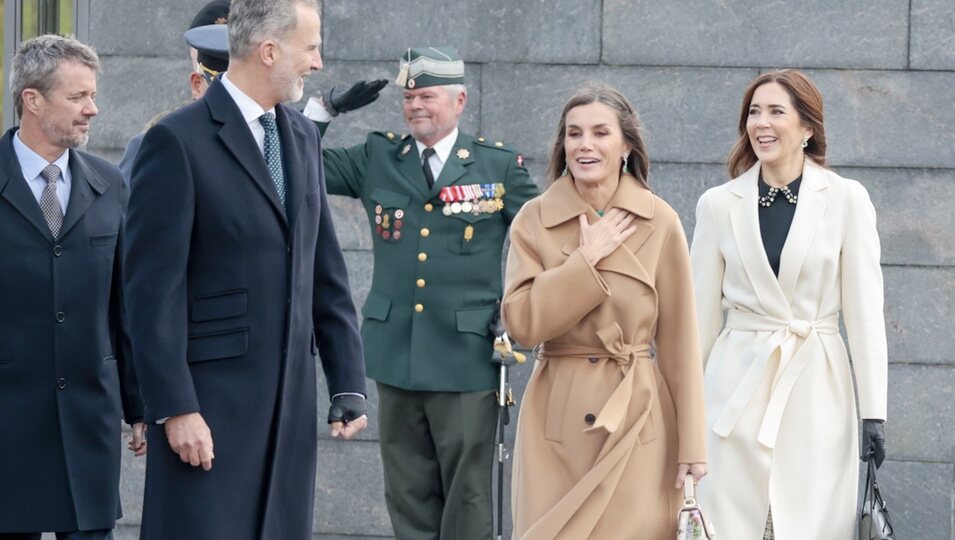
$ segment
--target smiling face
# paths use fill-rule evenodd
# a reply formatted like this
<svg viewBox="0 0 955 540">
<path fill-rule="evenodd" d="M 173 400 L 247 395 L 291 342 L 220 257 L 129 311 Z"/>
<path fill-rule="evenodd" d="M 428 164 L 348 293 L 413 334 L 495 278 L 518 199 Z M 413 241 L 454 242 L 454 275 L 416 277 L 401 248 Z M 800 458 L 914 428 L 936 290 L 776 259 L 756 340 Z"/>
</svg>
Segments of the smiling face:
<svg viewBox="0 0 955 540">
<path fill-rule="evenodd" d="M 427 146 L 431 146 L 452 132 L 457 125 L 466 102 L 466 92 L 461 92 L 454 95 L 447 88 L 439 86 L 424 87 L 426 88 L 404 90 L 403 99 L 403 114 L 414 138 Z"/>
<path fill-rule="evenodd" d="M 279 102 L 294 102 L 300 100 L 304 93 L 304 79 L 313 71 L 322 69 L 323 65 L 319 48 L 321 44 L 320 32 L 321 28 L 319 15 L 315 10 L 299 3 L 296 7 L 298 16 L 296 28 L 284 39 L 276 42 L 280 52 L 271 74 L 272 85 L 276 93 Z"/>
<path fill-rule="evenodd" d="M 90 121 L 99 112 L 94 102 L 96 92 L 96 72 L 91 68 L 81 63 L 72 61 L 62 61 L 57 69 L 57 83 L 45 96 L 36 91 L 36 112 L 39 129 L 49 145 L 64 150 L 85 145 L 88 140 Z"/>
<path fill-rule="evenodd" d="M 758 86 L 749 105 L 746 129 L 750 144 L 757 158 L 765 165 L 776 168 L 780 167 L 790 169 L 798 162 L 800 170 L 804 154 L 801 142 L 812 136 L 812 130 L 804 126 L 788 92 L 778 83 L 772 82 Z"/>
<path fill-rule="evenodd" d="M 587 184 L 600 184 L 608 180 L 618 178 L 622 167 L 622 159 L 629 152 L 615 111 L 606 105 L 597 102 L 571 108 L 566 114 L 566 127 L 564 135 L 564 146 L 567 166 L 576 182 Z"/>
</svg>

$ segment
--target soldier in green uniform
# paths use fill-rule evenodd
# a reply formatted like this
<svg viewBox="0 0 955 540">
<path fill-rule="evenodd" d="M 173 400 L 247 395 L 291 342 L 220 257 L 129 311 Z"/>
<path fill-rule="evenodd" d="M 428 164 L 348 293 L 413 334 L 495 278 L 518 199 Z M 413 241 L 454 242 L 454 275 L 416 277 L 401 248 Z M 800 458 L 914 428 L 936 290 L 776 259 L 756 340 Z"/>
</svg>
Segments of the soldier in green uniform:
<svg viewBox="0 0 955 540">
<path fill-rule="evenodd" d="M 467 101 L 463 61 L 452 48 L 416 48 L 405 51 L 396 83 L 403 88 L 403 110 L 411 135 L 371 132 L 364 143 L 350 148 L 324 150 L 327 192 L 362 199 L 373 236 L 375 266 L 371 290 L 362 310 L 367 375 L 377 382 L 380 399 L 380 439 L 388 509 L 397 539 L 489 539 L 492 535 L 491 479 L 497 408 L 495 398 L 497 367 L 491 363 L 493 337 L 488 326 L 497 313 L 502 292 L 502 249 L 510 222 L 524 203 L 538 194 L 519 153 L 501 142 L 459 133 L 457 124 Z"/>
</svg>

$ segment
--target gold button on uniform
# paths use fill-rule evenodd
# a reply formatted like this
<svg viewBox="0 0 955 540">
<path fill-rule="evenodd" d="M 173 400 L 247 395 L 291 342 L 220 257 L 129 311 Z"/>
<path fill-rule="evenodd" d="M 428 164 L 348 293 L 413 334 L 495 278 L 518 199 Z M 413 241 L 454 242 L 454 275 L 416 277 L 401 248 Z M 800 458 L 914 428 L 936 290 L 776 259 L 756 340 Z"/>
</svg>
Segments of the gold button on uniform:
<svg viewBox="0 0 955 540">
<path fill-rule="evenodd" d="M 420 304 L 416 304 L 414 309 L 415 309 L 416 312 L 419 313 L 423 312 L 424 308 L 424 306 L 423 305 L 419 303 Z"/>
<path fill-rule="evenodd" d="M 421 262 L 425 262 L 427 259 L 427 254 L 423 252 L 422 252 L 418 254 L 418 260 Z"/>
<path fill-rule="evenodd" d="M 424 210 L 427 212 L 432 212 L 433 208 L 433 205 L 430 203 L 426 203 L 424 206 Z"/>
<path fill-rule="evenodd" d="M 430 234 L 430 230 L 427 228 L 422 228 L 420 232 L 421 236 L 424 237 L 428 237 Z"/>
<path fill-rule="evenodd" d="M 426 284 L 425 280 L 419 278 L 416 282 L 417 287 L 420 288 L 424 288 Z"/>
</svg>

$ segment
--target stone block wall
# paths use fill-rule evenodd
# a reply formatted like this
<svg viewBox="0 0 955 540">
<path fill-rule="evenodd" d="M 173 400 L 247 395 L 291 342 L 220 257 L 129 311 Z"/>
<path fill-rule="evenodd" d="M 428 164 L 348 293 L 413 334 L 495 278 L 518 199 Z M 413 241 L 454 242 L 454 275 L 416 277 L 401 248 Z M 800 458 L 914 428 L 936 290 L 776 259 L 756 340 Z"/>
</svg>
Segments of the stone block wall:
<svg viewBox="0 0 955 540">
<path fill-rule="evenodd" d="M 901 539 L 954 540 L 955 490 L 955 326 L 955 211 L 955 4 L 950 0 L 864 0 L 777 2 L 702 0 L 484 0 L 476 3 L 457 0 L 326 0 L 323 7 L 325 69 L 308 80 L 307 93 L 356 79 L 394 78 L 397 58 L 407 46 L 447 44 L 457 47 L 467 61 L 469 100 L 461 130 L 508 142 L 525 152 L 531 173 L 541 184 L 560 109 L 575 88 L 590 80 L 610 82 L 630 98 L 643 118 L 651 160 L 651 186 L 679 212 L 689 235 L 693 231 L 695 202 L 703 190 L 726 180 L 723 162 L 733 142 L 742 92 L 749 81 L 763 71 L 786 67 L 804 68 L 825 96 L 830 164 L 842 175 L 860 180 L 869 190 L 878 213 L 883 250 L 890 371 L 888 438 L 889 456 L 883 482 Z M 101 109 L 89 145 L 94 152 L 117 161 L 127 141 L 156 113 L 187 98 L 188 56 L 180 36 L 203 1 L 91 0 L 89 39 L 103 57 L 98 103 Z M 322 439 L 314 527 L 316 538 L 378 538 L 392 535 L 384 503 L 375 423 L 356 443 Z M 368 292 L 372 262 L 368 225 L 355 201 L 334 197 L 337 230 L 347 254 L 356 301 L 360 304 Z M 325 142 L 332 147 L 359 143 L 370 129 L 405 132 L 400 110 L 400 92 L 391 84 L 373 106 L 335 119 Z M 117 538 L 135 538 L 141 507 L 143 462 L 126 459 L 122 486 L 126 513 Z M 526 382 L 528 366 L 515 377 Z"/>
</svg>

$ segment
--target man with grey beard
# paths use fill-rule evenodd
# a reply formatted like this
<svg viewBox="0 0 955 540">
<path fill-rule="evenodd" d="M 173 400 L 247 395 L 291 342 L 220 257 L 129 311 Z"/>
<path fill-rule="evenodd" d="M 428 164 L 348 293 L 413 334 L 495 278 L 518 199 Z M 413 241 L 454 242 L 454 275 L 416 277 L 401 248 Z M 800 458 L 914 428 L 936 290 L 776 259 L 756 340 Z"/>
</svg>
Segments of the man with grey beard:
<svg viewBox="0 0 955 540">
<path fill-rule="evenodd" d="M 281 103 L 301 99 L 306 75 L 321 68 L 320 21 L 315 0 L 232 0 L 229 17 L 229 68 L 197 101 L 165 117 L 147 132 L 134 164 L 128 217 L 125 279 L 134 361 L 145 401 L 151 446 L 147 466 L 141 539 L 238 540 L 267 539 L 302 540 L 311 538 L 318 439 L 316 356 L 319 351 L 331 400 L 327 420 L 332 437 L 350 439 L 365 427 L 365 380 L 357 318 L 325 191 L 319 129 L 298 112 Z"/>
<path fill-rule="evenodd" d="M 42 532 L 56 532 L 58 540 L 110 540 L 115 522 L 120 516 L 119 499 L 121 419 L 134 426 L 130 448 L 138 455 L 145 454 L 143 407 L 126 345 L 121 286 L 123 225 L 126 194 L 119 170 L 112 164 L 76 149 L 87 142 L 90 123 L 98 111 L 95 102 L 98 61 L 95 51 L 73 39 L 46 34 L 25 42 L 11 62 L 10 87 L 21 123 L 0 138 L 0 540 L 39 540 Z"/>
</svg>

